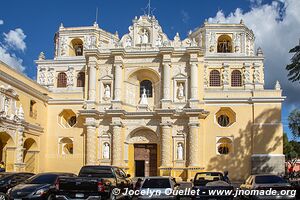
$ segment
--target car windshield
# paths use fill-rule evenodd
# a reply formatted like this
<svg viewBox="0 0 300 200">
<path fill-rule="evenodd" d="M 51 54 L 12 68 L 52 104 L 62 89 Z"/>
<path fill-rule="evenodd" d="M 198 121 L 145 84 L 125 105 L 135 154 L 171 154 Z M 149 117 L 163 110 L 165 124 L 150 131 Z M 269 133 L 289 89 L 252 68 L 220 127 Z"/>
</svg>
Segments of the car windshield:
<svg viewBox="0 0 300 200">
<path fill-rule="evenodd" d="M 170 182 L 169 179 L 163 178 L 159 178 L 155 179 L 147 178 L 149 179 L 145 179 L 144 184 L 143 182 L 142 188 L 171 188 Z"/>
<path fill-rule="evenodd" d="M 42 174 L 34 176 L 26 181 L 27 184 L 54 184 L 58 176 L 59 175 L 53 174 Z"/>
<path fill-rule="evenodd" d="M 195 180 L 206 180 L 211 181 L 219 179 L 217 180 L 223 180 L 223 175 L 221 173 L 215 172 L 210 172 L 208 173 L 198 173 L 195 178 Z"/>
<path fill-rule="evenodd" d="M 3 179 L 11 175 L 12 174 L 0 174 L 0 179 Z"/>
<path fill-rule="evenodd" d="M 273 176 L 267 175 L 265 176 L 256 176 L 255 181 L 255 183 L 260 184 L 281 183 L 286 183 L 286 181 L 280 177 L 276 176 Z"/>
<path fill-rule="evenodd" d="M 92 177 L 107 178 L 114 178 L 114 174 L 113 174 L 111 169 L 109 168 L 95 168 L 87 167 L 83 167 L 80 172 L 79 175 L 80 176 L 88 176 Z"/>
</svg>

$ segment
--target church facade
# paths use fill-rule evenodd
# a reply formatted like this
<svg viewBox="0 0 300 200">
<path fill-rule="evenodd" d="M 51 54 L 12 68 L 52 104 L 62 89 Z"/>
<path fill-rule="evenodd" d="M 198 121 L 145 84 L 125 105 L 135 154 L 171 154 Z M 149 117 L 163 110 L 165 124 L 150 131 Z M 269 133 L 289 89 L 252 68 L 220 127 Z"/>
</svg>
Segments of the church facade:
<svg viewBox="0 0 300 200">
<path fill-rule="evenodd" d="M 42 52 L 37 61 L 37 82 L 32 81 L 2 63 L 0 78 L 1 92 L 1 115 L 0 119 L 1 145 L 1 155 L 9 170 L 41 171 L 65 171 L 76 172 L 84 165 L 113 165 L 121 167 L 133 176 L 171 175 L 186 181 L 199 171 L 228 171 L 233 180 L 242 180 L 252 173 L 269 172 L 284 173 L 283 134 L 281 119 L 281 105 L 284 98 L 278 81 L 273 89 L 264 89 L 264 58 L 262 50 L 254 47 L 254 34 L 242 21 L 237 24 L 211 24 L 206 22 L 182 40 L 178 33 L 170 40 L 154 16 L 143 15 L 134 19 L 128 33 L 121 37 L 103 30 L 95 22 L 94 26 L 65 28 L 62 24 L 54 37 L 55 54 L 53 59 L 46 59 Z"/>
</svg>

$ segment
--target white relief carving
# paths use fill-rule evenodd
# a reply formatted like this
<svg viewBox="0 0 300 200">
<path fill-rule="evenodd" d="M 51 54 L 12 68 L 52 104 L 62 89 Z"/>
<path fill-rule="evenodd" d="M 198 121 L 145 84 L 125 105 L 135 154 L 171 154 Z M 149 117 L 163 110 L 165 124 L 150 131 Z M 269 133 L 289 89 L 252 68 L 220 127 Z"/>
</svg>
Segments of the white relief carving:
<svg viewBox="0 0 300 200">
<path fill-rule="evenodd" d="M 147 89 L 143 88 L 143 92 L 140 103 L 142 105 L 148 105 L 147 94 L 146 95 L 146 90 Z"/>
<path fill-rule="evenodd" d="M 67 86 L 69 86 L 69 87 L 74 85 L 74 68 L 73 67 L 69 67 L 67 73 Z"/>
<path fill-rule="evenodd" d="M 60 50 L 61 48 L 61 55 L 64 56 L 67 54 L 67 47 L 68 49 L 67 38 L 65 37 L 61 37 Z"/>
</svg>

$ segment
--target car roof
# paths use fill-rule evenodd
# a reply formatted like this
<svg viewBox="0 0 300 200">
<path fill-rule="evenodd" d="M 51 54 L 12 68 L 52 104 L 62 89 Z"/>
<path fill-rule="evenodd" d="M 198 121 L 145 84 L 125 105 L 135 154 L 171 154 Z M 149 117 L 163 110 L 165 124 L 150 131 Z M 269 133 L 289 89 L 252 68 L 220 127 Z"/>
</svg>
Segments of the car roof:
<svg viewBox="0 0 300 200">
<path fill-rule="evenodd" d="M 1 172 L 0 175 L 12 175 L 19 174 L 23 174 L 36 175 L 34 173 L 26 172 Z"/>
<path fill-rule="evenodd" d="M 253 174 L 255 175 L 251 175 L 255 177 L 260 176 L 274 176 L 281 177 L 275 174 Z"/>
<path fill-rule="evenodd" d="M 77 175 L 73 173 L 59 172 L 42 172 L 44 173 L 35 174 L 38 175 L 56 175 L 60 176 L 69 175 Z"/>
<path fill-rule="evenodd" d="M 165 179 L 163 178 L 168 179 L 173 179 L 173 177 L 169 176 L 146 176 L 148 177 L 144 177 L 144 179 Z"/>
</svg>

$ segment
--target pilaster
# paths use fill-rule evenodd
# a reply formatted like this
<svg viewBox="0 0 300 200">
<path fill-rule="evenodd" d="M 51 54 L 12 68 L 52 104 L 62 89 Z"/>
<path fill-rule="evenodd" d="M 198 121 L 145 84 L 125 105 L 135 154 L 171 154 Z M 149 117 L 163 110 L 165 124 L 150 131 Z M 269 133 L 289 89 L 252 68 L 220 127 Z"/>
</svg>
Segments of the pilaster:
<svg viewBox="0 0 300 200">
<path fill-rule="evenodd" d="M 86 128 L 86 165 L 95 165 L 97 160 L 96 151 L 96 140 L 97 142 L 96 130 L 97 124 L 95 119 L 93 118 L 86 118 L 85 124 Z"/>
<path fill-rule="evenodd" d="M 161 126 L 161 168 L 165 168 L 172 167 L 172 148 L 171 144 L 172 140 L 172 123 L 167 121 L 160 124 Z"/>
<path fill-rule="evenodd" d="M 122 149 L 122 131 L 121 133 L 122 127 L 122 123 L 119 121 L 115 122 L 114 121 L 111 125 L 113 130 L 112 139 L 112 165 L 121 167 L 123 165 L 122 154 L 123 156 Z"/>
<path fill-rule="evenodd" d="M 16 132 L 17 139 L 16 144 L 16 155 L 15 162 L 14 167 L 15 165 L 15 171 L 20 171 L 18 172 L 25 171 L 25 163 L 23 161 L 24 153 L 24 149 L 23 145 L 24 141 L 24 128 L 21 124 L 17 127 Z"/>
<path fill-rule="evenodd" d="M 188 125 L 189 127 L 188 142 L 189 152 L 188 157 L 189 167 L 194 167 L 199 166 L 199 136 L 198 131 L 199 133 L 199 127 L 200 123 L 194 120 L 189 119 L 191 120 L 190 121 Z"/>
</svg>

